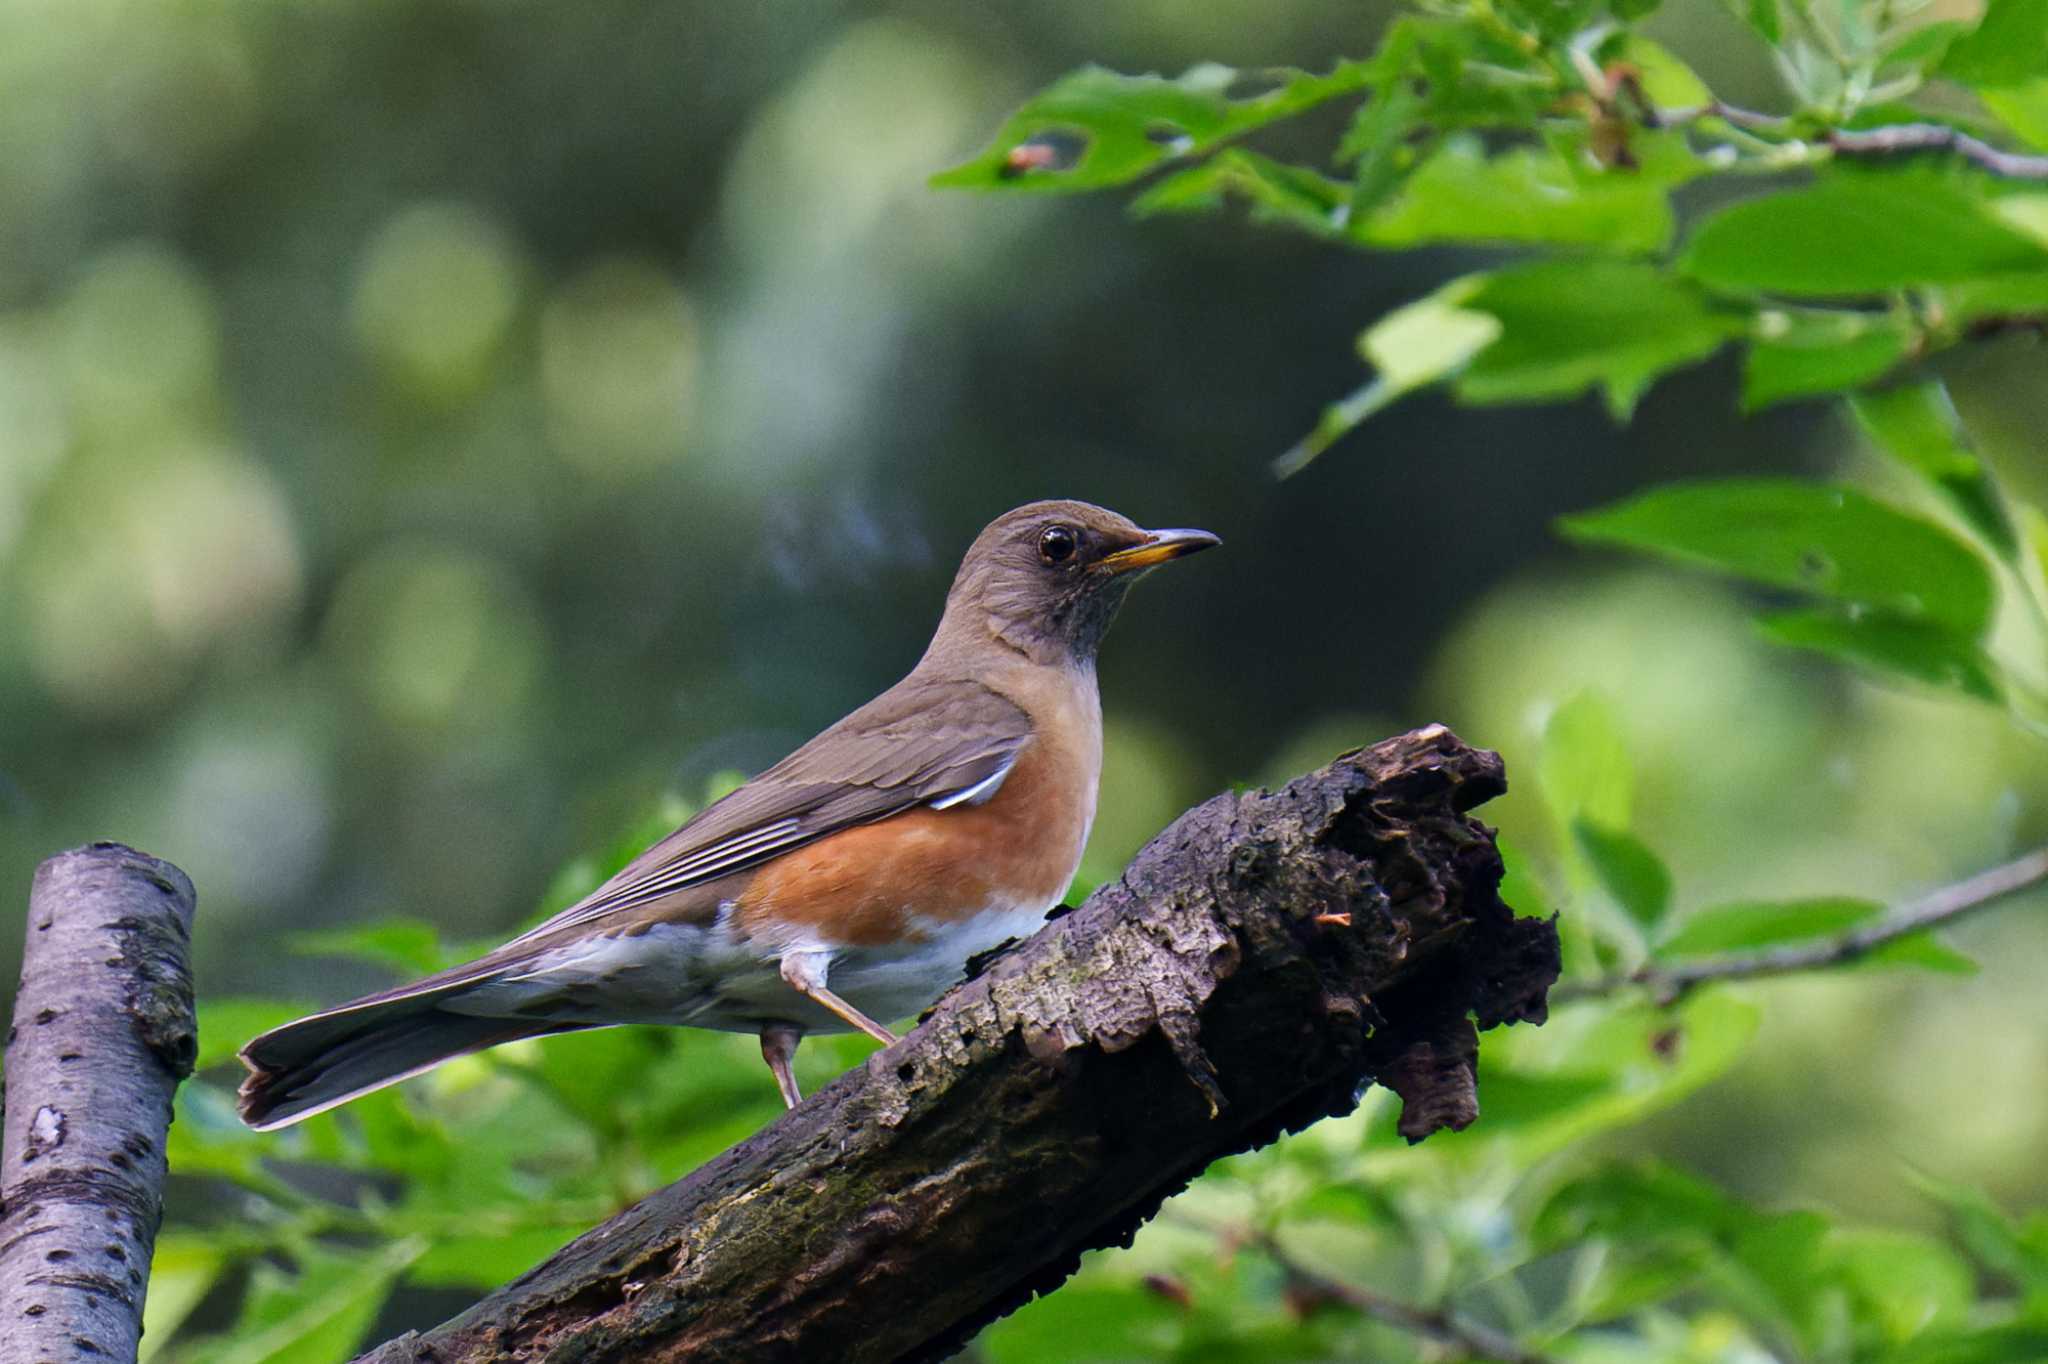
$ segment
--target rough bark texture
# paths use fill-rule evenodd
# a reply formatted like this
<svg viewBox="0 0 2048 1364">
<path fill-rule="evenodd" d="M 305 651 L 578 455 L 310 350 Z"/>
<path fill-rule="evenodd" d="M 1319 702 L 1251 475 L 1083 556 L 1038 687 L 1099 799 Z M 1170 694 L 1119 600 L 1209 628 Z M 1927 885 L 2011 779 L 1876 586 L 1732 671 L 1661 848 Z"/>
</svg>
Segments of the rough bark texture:
<svg viewBox="0 0 2048 1364">
<path fill-rule="evenodd" d="M 172 1095 L 195 1061 L 196 1031 L 187 949 L 195 898 L 191 883 L 178 868 L 118 844 L 101 843 L 55 856 L 38 867 L 31 893 L 21 978 L 6 1046 L 4 1145 L 0 1145 L 0 1364 L 132 1361 L 136 1356 L 147 1275 L 159 1223 Z"/>
<path fill-rule="evenodd" d="M 921 1360 L 943 1358 L 982 1325 L 1063 1281 L 1086 1249 L 1119 1244 L 1210 1162 L 1350 1108 L 1372 1078 L 1401 1093 L 1410 1139 L 1475 1118 L 1476 1027 L 1542 1017 L 1557 967 L 1556 933 L 1548 921 L 1516 919 L 1496 895 L 1501 868 L 1489 830 L 1464 812 L 1504 789 L 1500 761 L 1434 726 L 1346 756 L 1276 792 L 1219 796 L 1187 813 L 1143 850 L 1120 879 L 939 1002 L 919 1028 L 752 1138 L 579 1239 L 542 1266 L 425 1336 L 410 1333 L 364 1358 L 382 1364 L 466 1361 Z"/>
</svg>

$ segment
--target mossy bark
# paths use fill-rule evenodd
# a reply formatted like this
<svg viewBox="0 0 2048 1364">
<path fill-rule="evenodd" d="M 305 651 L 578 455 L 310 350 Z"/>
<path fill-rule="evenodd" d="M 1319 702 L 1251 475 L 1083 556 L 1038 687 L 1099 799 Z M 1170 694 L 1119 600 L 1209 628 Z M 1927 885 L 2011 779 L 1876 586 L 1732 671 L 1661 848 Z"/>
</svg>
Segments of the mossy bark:
<svg viewBox="0 0 2048 1364">
<path fill-rule="evenodd" d="M 1558 957 L 1550 922 L 1516 918 L 1496 894 L 1502 868 L 1489 830 L 1466 812 L 1504 789 L 1501 762 L 1434 726 L 1349 754 L 1277 791 L 1222 795 L 1186 813 L 1143 850 L 1120 878 L 940 1001 L 915 1030 L 760 1133 L 574 1242 L 548 1262 L 432 1332 L 403 1336 L 364 1358 L 379 1364 L 469 1361 L 920 1360 L 943 1358 L 983 1325 L 1065 1280 L 1087 1249 L 1120 1244 L 1207 1164 L 1350 1108 L 1373 1079 L 1401 1093 L 1409 1138 L 1475 1118 L 1476 1027 L 1542 1018 Z"/>
</svg>

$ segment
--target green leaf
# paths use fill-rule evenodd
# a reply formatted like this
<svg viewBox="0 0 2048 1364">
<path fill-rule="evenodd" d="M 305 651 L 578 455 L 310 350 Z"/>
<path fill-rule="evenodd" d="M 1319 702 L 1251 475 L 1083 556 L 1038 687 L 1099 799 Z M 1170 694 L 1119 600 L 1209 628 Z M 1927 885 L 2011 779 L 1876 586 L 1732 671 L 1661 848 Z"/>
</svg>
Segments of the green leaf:
<svg viewBox="0 0 2048 1364">
<path fill-rule="evenodd" d="M 1936 380 L 1852 397 L 1849 406 L 1863 429 L 1881 449 L 1926 480 L 1952 504 L 1964 521 L 2009 564 L 2018 561 L 2018 541 L 2014 526 L 1988 468 L 1969 447 L 1962 423 L 1943 384 Z"/>
<path fill-rule="evenodd" d="M 1745 0 L 1742 7 L 1744 16 L 1751 27 L 1771 45 L 1776 46 L 1782 42 L 1783 32 L 1778 0 Z"/>
<path fill-rule="evenodd" d="M 1355 218 L 1365 218 L 1390 195 L 1417 159 L 1415 149 L 1409 145 L 1408 135 L 1415 126 L 1425 102 L 1414 81 L 1402 79 L 1386 83 L 1357 113 L 1337 151 L 1339 164 L 1355 161 L 1348 212 Z"/>
<path fill-rule="evenodd" d="M 1989 204 L 1952 182 L 1925 176 L 1835 175 L 1813 186 L 1740 202 L 1711 216 L 1694 231 L 1680 263 L 1692 277 L 1719 289 L 1768 291 L 1805 296 L 1849 296 L 1964 280 L 1981 275 L 2048 268 L 2048 249 L 1998 220 Z"/>
<path fill-rule="evenodd" d="M 1970 636 L 1981 634 L 1991 619 L 1995 588 L 1986 562 L 1942 527 L 1844 487 L 1789 479 L 1761 478 L 1664 485 L 1603 509 L 1563 518 L 1560 532 L 1575 541 L 1621 546 L 1720 571 L 1771 586 L 1793 589 L 1942 625 Z"/>
<path fill-rule="evenodd" d="M 1549 918 L 1552 913 L 1549 896 L 1542 886 L 1533 868 L 1520 851 L 1519 847 L 1503 836 L 1495 840 L 1504 865 L 1504 872 L 1499 888 L 1499 898 L 1512 909 L 1517 917 Z"/>
<path fill-rule="evenodd" d="M 1582 817 L 1610 828 L 1627 828 L 1631 814 L 1633 775 L 1619 727 L 1611 707 L 1597 692 L 1587 691 L 1576 694 L 1553 713 L 1546 726 L 1537 776 L 1544 800 L 1561 826 L 1569 830 Z"/>
<path fill-rule="evenodd" d="M 1943 1206 L 1963 1246 L 1987 1269 L 2037 1291 L 2048 1291 L 2048 1241 L 2031 1237 L 1981 1189 L 1936 1178 L 1923 1171 L 1908 1171 L 1917 1188 Z"/>
<path fill-rule="evenodd" d="M 1648 265 L 1609 261 L 1572 261 L 1531 264 L 1484 276 L 1462 307 L 1494 316 L 1502 326 L 1499 339 L 1478 353 L 1454 383 L 1461 400 L 1478 403 L 1570 397 L 1596 386 L 1604 390 L 1610 412 L 1618 419 L 1626 417 L 1643 391 L 1662 372 L 1709 356 L 1739 328 L 1733 317 L 1716 311 L 1698 291 Z"/>
<path fill-rule="evenodd" d="M 197 1005 L 199 1045 L 194 1068 L 203 1069 L 234 1060 L 241 1046 L 257 1035 L 302 1016 L 311 1010 L 298 1004 L 270 1000 L 246 998 L 215 998 L 201 996 Z"/>
<path fill-rule="evenodd" d="M 512 1228 L 486 1235 L 439 1237 L 413 1267 L 407 1282 L 418 1286 L 495 1288 L 528 1271 L 588 1229 L 588 1223 Z"/>
<path fill-rule="evenodd" d="M 1950 46 L 1969 30 L 1970 25 L 1954 20 L 1939 20 L 1921 24 L 1906 31 L 1887 45 L 1886 59 L 1889 64 L 1909 67 L 1924 76 L 1939 66 Z M 1913 115 L 1909 114 L 1903 121 L 1911 121 Z"/>
<path fill-rule="evenodd" d="M 1671 239 L 1673 222 L 1667 191 L 1671 180 L 1618 170 L 1586 168 L 1548 148 L 1519 148 L 1490 156 L 1475 138 L 1461 137 L 1448 141 L 1409 174 L 1396 193 L 1381 203 L 1377 211 L 1352 223 L 1351 234 L 1358 241 L 1377 248 L 1405 248 L 1441 242 L 1535 243 L 1585 246 L 1624 254 L 1644 254 L 1661 250 Z"/>
<path fill-rule="evenodd" d="M 2048 313 L 2048 272 L 2033 272 L 1990 276 L 1961 282 L 1944 288 L 1939 296 L 1951 323 L 1958 327 L 1993 319 L 2033 317 Z"/>
<path fill-rule="evenodd" d="M 1938 73 L 1952 80 L 1979 87 L 2008 87 L 2048 74 L 2048 0 L 1989 0 L 1977 28 L 1950 43 Z"/>
<path fill-rule="evenodd" d="M 1824 609 L 1770 613 L 1759 618 L 1758 627 L 1773 642 L 1819 651 L 1888 678 L 1957 693 L 1993 704 L 2003 704 L 2006 694 L 1997 663 L 1976 640 L 1943 625 L 1877 612 L 1855 614 Z"/>
<path fill-rule="evenodd" d="M 1713 957 L 1838 937 L 1881 917 L 1885 907 L 1879 902 L 1845 897 L 1829 897 L 1775 902 L 1738 902 L 1707 908 L 1686 916 L 1657 946 L 1654 955 L 1663 960 Z M 1922 932 L 1895 939 L 1842 963 L 1843 968 L 1868 969 L 1911 967 L 1949 974 L 1974 974 L 1975 962 Z"/>
<path fill-rule="evenodd" d="M 1791 900 L 1737 902 L 1701 909 L 1683 917 L 1658 945 L 1657 956 L 1668 959 L 1721 955 L 1836 936 L 1883 913 L 1884 906 L 1880 902 L 1842 897 Z"/>
<path fill-rule="evenodd" d="M 1635 69 L 1637 82 L 1652 105 L 1660 109 L 1683 109 L 1707 105 L 1713 97 L 1709 88 L 1690 67 L 1663 45 L 1636 32 L 1627 32 L 1613 47 L 1608 59 Z"/>
<path fill-rule="evenodd" d="M 931 177 L 934 187 L 1031 192 L 1072 192 L 1128 183 L 1171 158 L 1202 155 L 1226 140 L 1333 98 L 1365 89 L 1372 73 L 1364 63 L 1345 61 L 1324 77 L 1294 70 L 1243 73 L 1272 85 L 1262 93 L 1236 98 L 1241 72 L 1218 64 L 1200 64 L 1173 80 L 1156 75 L 1129 76 L 1092 66 L 1070 73 L 1030 100 L 1005 123 L 988 150 L 974 160 Z"/>
<path fill-rule="evenodd" d="M 1616 1091 L 1616 1080 L 1608 1075 L 1561 1072 L 1545 1073 L 1483 1068 L 1480 1083 L 1484 1123 L 1490 1136 L 1499 1136 L 1513 1128 L 1549 1121 L 1583 1110 Z"/>
<path fill-rule="evenodd" d="M 976 1338 L 976 1351 L 991 1364 L 1062 1364 L 1066 1361 L 1163 1358 L 1162 1344 L 1172 1339 L 1178 1310 L 1163 1298 L 1136 1285 L 1112 1286 L 1097 1280 L 1067 1286 L 1054 1297 L 1038 1299 L 992 1325 Z"/>
<path fill-rule="evenodd" d="M 268 1263 L 259 1264 L 252 1275 L 249 1295 L 236 1328 L 226 1336 L 216 1338 L 194 1356 L 202 1364 L 339 1364 L 351 1358 L 376 1317 L 395 1280 L 427 1247 L 422 1239 L 407 1239 L 355 1256 L 310 1249 L 299 1254 L 298 1273 L 289 1274 Z"/>
<path fill-rule="evenodd" d="M 1669 911 L 1673 891 L 1671 876 L 1661 859 L 1644 843 L 1625 831 L 1609 828 L 1583 816 L 1573 822 L 1574 836 L 1605 890 L 1634 922 L 1647 931 L 1654 931 Z"/>
<path fill-rule="evenodd" d="M 1892 940 L 1868 951 L 1855 961 L 1856 967 L 1876 969 L 1896 967 L 1909 967 L 1943 974 L 1965 976 L 1977 974 L 1979 968 L 1975 960 L 1934 938 L 1931 933 L 1922 931 Z"/>
<path fill-rule="evenodd" d="M 1297 472 L 1363 421 L 1409 393 L 1453 375 L 1500 335 L 1500 322 L 1490 314 L 1463 309 L 1458 303 L 1475 289 L 1479 277 L 1467 277 L 1386 315 L 1359 337 L 1361 354 L 1378 370 L 1375 378 L 1340 402 L 1326 408 L 1316 427 L 1275 463 L 1275 473 L 1283 478 Z"/>
<path fill-rule="evenodd" d="M 1901 1347 L 1875 1356 L 1876 1364 L 2038 1364 L 2048 1357 L 2048 1324 L 2025 1322 L 1958 1332 L 1929 1334 Z"/>
<path fill-rule="evenodd" d="M 335 956 L 393 968 L 406 975 L 430 974 L 451 964 L 451 954 L 443 947 L 437 927 L 423 920 L 396 916 L 359 927 L 295 934 L 289 940 L 290 949 L 302 955 Z"/>
<path fill-rule="evenodd" d="M 158 1236 L 151 1261 L 138 1364 L 146 1364 L 161 1353 L 173 1334 L 213 1286 L 231 1261 L 225 1250 L 202 1236 L 188 1232 L 168 1231 Z"/>
<path fill-rule="evenodd" d="M 1291 227 L 1325 239 L 1339 236 L 1348 194 L 1343 183 L 1304 167 L 1287 164 L 1248 150 L 1230 148 L 1200 164 L 1165 177 L 1132 203 L 1132 212 L 1141 218 L 1166 213 L 1211 212 L 1235 198 L 1247 204 L 1252 220 L 1263 225 Z"/>
<path fill-rule="evenodd" d="M 2037 150 L 2048 150 L 2048 77 L 2031 79 L 2006 88 L 1979 90 L 1979 97 L 1990 111 L 2025 144 Z"/>
<path fill-rule="evenodd" d="M 1425 298 L 1387 314 L 1360 336 L 1360 352 L 1375 368 L 1381 380 L 1402 394 L 1452 376 L 1501 335 L 1502 326 L 1497 316 L 1459 306 L 1482 284 L 1483 276 L 1459 281 Z"/>
<path fill-rule="evenodd" d="M 1759 315 L 1756 339 L 1751 342 L 1744 369 L 1742 407 L 1751 412 L 1784 400 L 1859 388 L 1890 371 L 1907 354 L 1913 335 L 1903 320 L 1891 313 L 1803 310 L 1771 310 Z"/>
<path fill-rule="evenodd" d="M 1561 1185 L 1533 1218 L 1531 1237 L 1539 1248 L 1567 1247 L 1591 1236 L 1607 1236 L 1623 1242 L 1649 1242 L 1693 1232 L 1720 1238 L 1731 1237 L 1750 1223 L 1755 1214 L 1736 1200 L 1705 1181 L 1664 1165 L 1648 1163 L 1609 1166 Z"/>
</svg>

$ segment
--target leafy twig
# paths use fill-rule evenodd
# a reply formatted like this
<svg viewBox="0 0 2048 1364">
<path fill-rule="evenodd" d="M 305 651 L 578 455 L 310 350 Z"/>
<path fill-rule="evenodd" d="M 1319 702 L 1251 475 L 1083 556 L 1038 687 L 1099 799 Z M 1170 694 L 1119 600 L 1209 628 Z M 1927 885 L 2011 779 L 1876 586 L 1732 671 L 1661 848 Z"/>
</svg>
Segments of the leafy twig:
<svg viewBox="0 0 2048 1364">
<path fill-rule="evenodd" d="M 1647 988 L 1661 1001 L 1672 1002 L 1703 983 L 1797 973 L 1852 961 L 1899 939 L 1958 918 L 2048 880 L 2048 848 L 2041 849 L 1933 892 L 1874 923 L 1831 938 L 1744 955 L 1670 966 L 1651 964 L 1634 971 L 1591 981 L 1561 982 L 1550 991 L 1550 1002 L 1608 995 L 1630 988 Z"/>
<path fill-rule="evenodd" d="M 1839 155 L 1882 157 L 1929 151 L 1952 151 L 2002 179 L 2048 180 L 2048 156 L 2007 152 L 1961 130 L 1937 123 L 1896 124 L 1867 130 L 1828 129 L 1817 132 L 1811 140 Z M 1795 125 L 1791 119 L 1749 110 L 1715 100 L 1702 105 L 1656 111 L 1652 125 L 1663 128 L 1676 127 L 1713 117 L 1735 127 L 1754 132 L 1790 133 Z"/>
</svg>

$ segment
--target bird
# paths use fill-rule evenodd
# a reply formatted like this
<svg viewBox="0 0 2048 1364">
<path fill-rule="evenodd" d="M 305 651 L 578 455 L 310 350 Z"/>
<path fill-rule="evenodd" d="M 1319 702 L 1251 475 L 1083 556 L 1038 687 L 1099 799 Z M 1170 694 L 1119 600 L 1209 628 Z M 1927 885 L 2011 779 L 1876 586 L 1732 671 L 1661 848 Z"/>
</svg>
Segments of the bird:
<svg viewBox="0 0 2048 1364">
<path fill-rule="evenodd" d="M 785 1105 L 801 1101 L 792 1061 L 805 1034 L 860 1030 L 886 1045 L 898 1039 L 881 1021 L 912 1016 L 965 976 L 970 959 L 1039 929 L 1075 876 L 1095 813 L 1102 752 L 1097 651 L 1130 586 L 1154 567 L 1221 543 L 1206 530 L 1146 530 L 1119 514 L 1078 500 L 1047 500 L 1016 507 L 985 526 L 962 558 L 930 645 L 905 677 L 650 846 L 586 897 L 476 960 L 392 989 L 340 1004 L 263 1033 L 243 1047 L 239 1114 L 255 1130 L 281 1128 L 464 1055 L 529 1037 L 623 1024 L 665 1024 L 754 1033 Z"/>
</svg>

